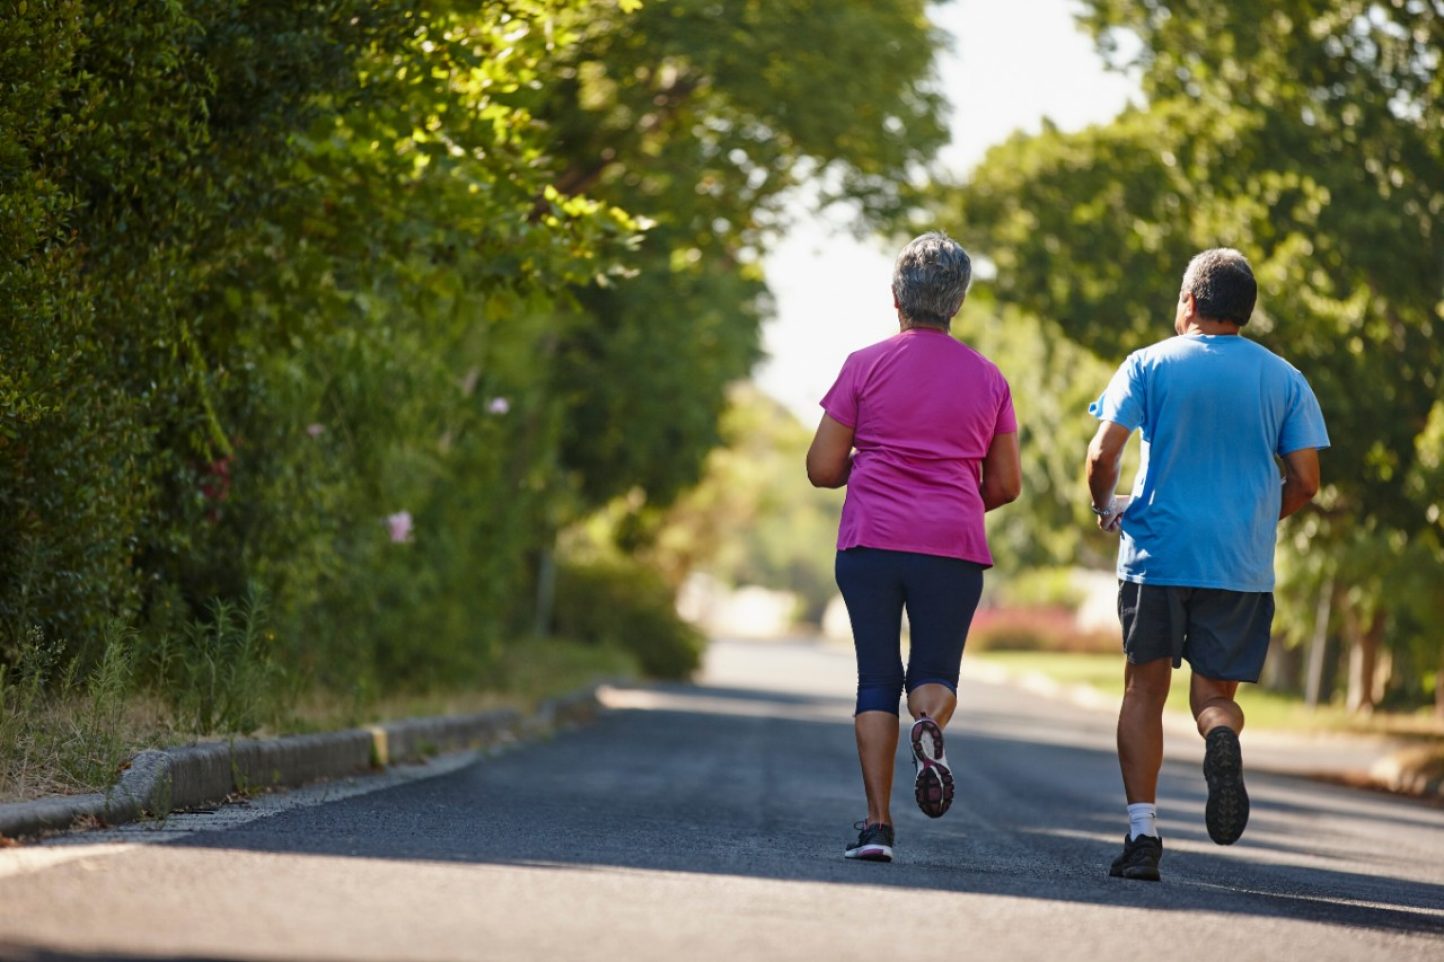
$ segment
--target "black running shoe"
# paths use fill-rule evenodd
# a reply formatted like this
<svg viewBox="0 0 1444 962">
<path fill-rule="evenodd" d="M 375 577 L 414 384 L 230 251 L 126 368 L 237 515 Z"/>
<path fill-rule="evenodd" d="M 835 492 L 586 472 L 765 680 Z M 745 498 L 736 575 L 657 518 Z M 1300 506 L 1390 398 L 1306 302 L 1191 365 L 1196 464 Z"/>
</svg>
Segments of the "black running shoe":
<svg viewBox="0 0 1444 962">
<path fill-rule="evenodd" d="M 1163 848 L 1161 838 L 1153 836 L 1141 835 L 1131 838 L 1126 835 L 1123 852 L 1113 861 L 1109 872 L 1110 876 L 1136 880 L 1160 881 L 1159 867 Z"/>
<path fill-rule="evenodd" d="M 892 847 L 894 843 L 894 830 L 892 826 L 883 824 L 871 824 L 861 821 L 853 826 L 860 831 L 858 839 L 846 848 L 844 854 L 846 858 L 871 861 L 888 862 L 892 861 Z"/>
<path fill-rule="evenodd" d="M 942 731 L 934 721 L 926 716 L 921 716 L 911 728 L 911 739 L 915 768 L 915 798 L 920 809 L 929 817 L 936 818 L 944 814 L 950 806 L 954 797 L 954 781 L 945 757 Z"/>
<path fill-rule="evenodd" d="M 1210 838 L 1219 845 L 1230 845 L 1237 841 L 1243 833 L 1249 817 L 1249 800 L 1244 786 L 1240 748 L 1237 733 L 1225 726 L 1218 726 L 1207 734 L 1203 772 L 1208 785 L 1208 796 L 1205 812 L 1206 825 Z"/>
</svg>

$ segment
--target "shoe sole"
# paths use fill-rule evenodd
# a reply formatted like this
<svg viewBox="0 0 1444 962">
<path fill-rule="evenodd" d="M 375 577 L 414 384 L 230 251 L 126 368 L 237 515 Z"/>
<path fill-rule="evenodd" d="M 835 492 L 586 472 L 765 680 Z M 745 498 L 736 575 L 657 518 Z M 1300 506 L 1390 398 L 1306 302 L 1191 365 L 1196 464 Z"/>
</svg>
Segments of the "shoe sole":
<svg viewBox="0 0 1444 962">
<path fill-rule="evenodd" d="M 932 818 L 939 818 L 949 809 L 954 797 L 954 780 L 945 758 L 942 731 L 932 719 L 922 717 L 914 724 L 911 731 L 911 744 L 917 767 L 915 779 L 915 799 L 921 811 Z"/>
<path fill-rule="evenodd" d="M 891 862 L 893 855 L 891 847 L 879 845 L 870 845 L 855 849 L 845 850 L 844 857 L 848 859 L 855 860 L 883 862 Z"/>
<path fill-rule="evenodd" d="M 1110 876 L 1129 880 L 1160 881 L 1160 873 L 1157 867 L 1131 866 L 1126 868 L 1116 869 L 1110 869 Z"/>
<path fill-rule="evenodd" d="M 1226 728 L 1213 730 L 1207 739 L 1203 770 L 1208 787 L 1205 817 L 1206 828 L 1212 841 L 1219 845 L 1231 845 L 1241 837 L 1247 824 L 1249 813 L 1249 799 L 1244 785 L 1240 747 L 1236 733 Z"/>
</svg>

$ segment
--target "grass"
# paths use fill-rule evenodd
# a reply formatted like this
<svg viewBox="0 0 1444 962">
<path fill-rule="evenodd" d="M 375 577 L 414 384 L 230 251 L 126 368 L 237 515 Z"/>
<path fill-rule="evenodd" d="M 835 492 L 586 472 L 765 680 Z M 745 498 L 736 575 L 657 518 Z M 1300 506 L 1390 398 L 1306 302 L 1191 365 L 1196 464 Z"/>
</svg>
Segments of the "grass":
<svg viewBox="0 0 1444 962">
<path fill-rule="evenodd" d="M 1237 698 L 1251 728 L 1301 732 L 1339 732 L 1439 738 L 1444 738 L 1444 721 L 1427 709 L 1411 713 L 1376 712 L 1368 715 L 1350 713 L 1340 705 L 1332 704 L 1311 709 L 1297 696 L 1264 690 L 1252 685 L 1242 685 Z M 1105 654 L 994 650 L 969 655 L 1018 675 L 1037 673 L 1064 684 L 1083 684 L 1108 695 L 1121 698 L 1123 687 L 1123 658 L 1116 654 Z M 1188 668 L 1176 669 L 1166 710 L 1188 713 Z"/>
<path fill-rule="evenodd" d="M 473 713 L 501 708 L 530 709 L 543 700 L 571 692 L 606 678 L 637 678 L 640 673 L 632 656 L 614 649 L 552 639 L 523 641 L 508 649 L 488 688 L 383 694 L 361 705 L 330 693 L 315 693 L 294 710 L 282 729 L 262 728 L 257 734 L 262 736 L 336 730 L 359 725 L 415 717 Z"/>
<path fill-rule="evenodd" d="M 123 642 L 107 646 L 106 659 L 83 685 L 67 678 L 47 679 L 43 670 L 8 676 L 0 669 L 0 803 L 22 801 L 52 795 L 102 791 L 114 783 L 123 765 L 140 750 L 180 745 L 215 736 L 197 723 L 206 716 L 183 703 L 179 708 L 152 694 L 134 689 Z M 612 649 L 550 639 L 520 641 L 508 649 L 485 688 L 409 693 L 384 693 L 362 701 L 340 694 L 313 690 L 278 716 L 279 720 L 252 730 L 259 737 L 334 730 L 408 717 L 468 713 L 507 707 L 530 710 L 537 702 L 573 691 L 604 678 L 635 678 L 639 673 L 634 657 Z"/>
</svg>

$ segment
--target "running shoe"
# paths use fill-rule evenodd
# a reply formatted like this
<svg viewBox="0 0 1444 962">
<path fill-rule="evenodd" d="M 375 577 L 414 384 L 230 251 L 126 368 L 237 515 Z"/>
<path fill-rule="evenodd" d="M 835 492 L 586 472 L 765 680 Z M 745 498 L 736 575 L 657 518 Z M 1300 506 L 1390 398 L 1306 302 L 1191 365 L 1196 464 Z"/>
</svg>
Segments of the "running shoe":
<svg viewBox="0 0 1444 962">
<path fill-rule="evenodd" d="M 858 839 L 846 848 L 844 854 L 846 858 L 870 861 L 887 862 L 892 861 L 892 847 L 894 843 L 894 830 L 892 826 L 879 823 L 870 825 L 865 821 L 854 823 L 854 828 L 859 831 Z"/>
<path fill-rule="evenodd" d="M 1161 838 L 1153 836 L 1141 835 L 1131 838 L 1125 835 L 1123 852 L 1113 861 L 1109 872 L 1110 876 L 1128 879 L 1154 881 L 1160 881 L 1159 865 L 1163 848 Z"/>
<path fill-rule="evenodd" d="M 924 715 L 915 722 L 911 730 L 911 742 L 915 767 L 915 797 L 920 810 L 933 819 L 942 816 L 951 805 L 954 795 L 954 780 L 945 758 L 942 730 L 933 720 Z"/>
<path fill-rule="evenodd" d="M 1205 819 L 1209 836 L 1218 845 L 1230 845 L 1237 841 L 1245 829 L 1249 815 L 1249 799 L 1244 785 L 1239 741 L 1236 732 L 1225 726 L 1218 726 L 1207 734 L 1203 771 L 1208 786 Z"/>
</svg>

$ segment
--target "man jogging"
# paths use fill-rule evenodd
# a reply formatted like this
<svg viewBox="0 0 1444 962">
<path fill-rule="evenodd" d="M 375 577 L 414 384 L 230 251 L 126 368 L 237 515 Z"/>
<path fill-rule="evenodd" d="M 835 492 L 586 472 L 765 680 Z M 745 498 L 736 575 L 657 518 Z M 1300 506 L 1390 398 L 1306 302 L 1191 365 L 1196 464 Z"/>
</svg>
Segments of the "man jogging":
<svg viewBox="0 0 1444 962">
<path fill-rule="evenodd" d="M 1239 333 L 1254 309 L 1257 287 L 1250 265 L 1238 251 L 1216 248 L 1195 256 L 1184 274 L 1174 325 L 1177 336 L 1135 352 L 1123 363 L 1090 411 L 1101 423 L 1088 451 L 1087 474 L 1094 512 L 1103 531 L 1121 531 L 1118 605 L 1127 664 L 1116 738 L 1130 820 L 1122 854 L 1112 863 L 1111 876 L 1158 881 L 1162 844 L 1156 825 L 1156 788 L 1163 755 L 1162 712 L 1174 669 L 1187 659 L 1192 671 L 1189 703 L 1206 747 L 1203 769 L 1208 788 L 1205 818 L 1211 840 L 1225 846 L 1240 838 L 1249 816 L 1238 736 L 1245 718 L 1234 698 L 1239 682 L 1257 682 L 1267 653 L 1273 613 L 1273 556 L 1277 523 L 1309 502 L 1319 487 L 1319 450 L 1330 445 L 1318 403 L 1302 374 L 1287 362 Z M 1141 462 L 1131 496 L 1114 497 L 1123 449 L 1134 428 L 1142 434 Z"/>
</svg>

